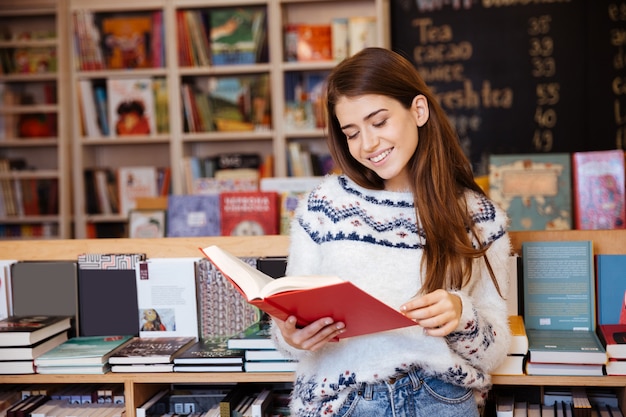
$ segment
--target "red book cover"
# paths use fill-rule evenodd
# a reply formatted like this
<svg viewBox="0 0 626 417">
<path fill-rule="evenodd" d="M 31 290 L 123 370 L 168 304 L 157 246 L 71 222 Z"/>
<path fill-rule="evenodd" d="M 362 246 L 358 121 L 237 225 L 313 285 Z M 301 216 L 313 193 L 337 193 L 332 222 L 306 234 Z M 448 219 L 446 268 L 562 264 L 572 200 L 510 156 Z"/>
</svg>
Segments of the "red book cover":
<svg viewBox="0 0 626 417">
<path fill-rule="evenodd" d="M 623 150 L 611 150 L 607 151 L 576 152 L 572 154 L 572 173 L 573 177 L 575 228 L 582 230 L 611 229 L 625 229 L 626 221 L 625 170 Z"/>
<path fill-rule="evenodd" d="M 626 324 L 600 324 L 598 327 L 598 335 L 605 348 L 607 355 L 610 359 L 626 359 Z"/>
<path fill-rule="evenodd" d="M 333 276 L 308 276 L 273 278 L 254 268 L 233 255 L 216 246 L 211 246 L 200 250 L 240 292 L 246 300 L 272 316 L 283 320 L 292 315 L 297 317 L 299 326 L 304 326 L 322 317 L 329 317 L 345 323 L 345 331 L 338 338 L 351 337 L 416 325 L 414 321 L 356 286 L 352 283 Z"/>
<path fill-rule="evenodd" d="M 224 192 L 220 194 L 221 235 L 226 236 L 267 235 L 274 235 L 279 234 L 279 198 L 278 193 L 274 192 L 253 191 L 245 192 L 241 191 L 239 192 Z"/>
</svg>

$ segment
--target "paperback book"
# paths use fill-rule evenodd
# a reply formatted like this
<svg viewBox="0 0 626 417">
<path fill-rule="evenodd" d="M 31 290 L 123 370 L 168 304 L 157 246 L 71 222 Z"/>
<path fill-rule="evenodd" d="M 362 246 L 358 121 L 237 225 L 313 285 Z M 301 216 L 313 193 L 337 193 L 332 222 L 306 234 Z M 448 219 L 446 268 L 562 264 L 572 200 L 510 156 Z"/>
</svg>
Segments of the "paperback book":
<svg viewBox="0 0 626 417">
<path fill-rule="evenodd" d="M 297 317 L 299 325 L 304 326 L 322 317 L 331 317 L 346 324 L 345 332 L 338 337 L 343 338 L 416 325 L 414 321 L 349 282 L 333 276 L 312 276 L 286 277 L 275 279 L 252 267 L 233 255 L 214 245 L 201 249 L 204 254 L 232 283 L 250 304 L 254 305 L 269 314 L 283 320 L 292 315 Z"/>
<path fill-rule="evenodd" d="M 276 347 L 270 335 L 270 325 L 268 321 L 262 320 L 254 323 L 242 331 L 232 336 L 227 339 L 227 347 L 230 349 L 239 349 L 243 350 L 254 349 L 275 349 Z"/>
<path fill-rule="evenodd" d="M 597 290 L 597 319 L 598 325 L 623 323 L 621 324 L 626 324 L 626 281 L 623 274 L 626 270 L 626 254 L 596 254 L 595 259 Z"/>
<path fill-rule="evenodd" d="M 107 78 L 107 85 L 108 120 L 111 125 L 109 130 L 117 136 L 132 135 L 148 135 L 157 133 L 156 124 L 156 109 L 151 77 L 143 78 Z"/>
<path fill-rule="evenodd" d="M 15 347 L 0 347 L 0 361 L 13 360 L 33 360 L 38 357 L 56 347 L 66 341 L 68 337 L 67 331 L 62 331 L 62 332 L 40 341 L 32 345 Z"/>
<path fill-rule="evenodd" d="M 578 364 L 604 364 L 607 360 L 606 352 L 596 334 L 595 305 L 595 282 L 592 241 L 558 241 L 538 242 L 524 242 L 522 246 L 525 324 L 529 341 L 529 361 L 534 363 L 538 362 Z"/>
<path fill-rule="evenodd" d="M 244 360 L 244 350 L 238 349 L 229 349 L 227 345 L 227 339 L 208 339 L 200 340 L 188 348 L 174 359 L 174 364 L 179 365 L 196 365 L 200 364 L 219 365 L 241 365 Z"/>
</svg>

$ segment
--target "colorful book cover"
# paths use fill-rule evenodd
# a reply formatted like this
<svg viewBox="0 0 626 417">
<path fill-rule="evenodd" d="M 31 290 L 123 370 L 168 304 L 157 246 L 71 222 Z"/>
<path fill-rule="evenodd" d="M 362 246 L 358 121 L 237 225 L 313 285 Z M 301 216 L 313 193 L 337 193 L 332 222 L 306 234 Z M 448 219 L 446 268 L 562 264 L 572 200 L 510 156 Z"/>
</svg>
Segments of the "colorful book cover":
<svg viewBox="0 0 626 417">
<path fill-rule="evenodd" d="M 208 260 L 208 259 L 202 258 L 196 264 L 196 291 L 198 295 L 198 315 L 200 338 L 205 339 L 223 338 L 240 332 L 259 320 L 260 314 L 257 308 L 248 304 L 222 273 Z M 252 266 L 257 267 L 257 258 L 248 257 L 241 260 Z"/>
<path fill-rule="evenodd" d="M 626 270 L 626 254 L 597 254 L 595 257 L 596 277 L 597 295 L 597 322 L 599 325 L 608 324 L 626 324 L 626 280 L 624 275 Z"/>
<path fill-rule="evenodd" d="M 121 167 L 117 169 L 117 178 L 119 201 L 119 213 L 128 217 L 130 210 L 136 209 L 136 200 L 140 197 L 155 197 L 159 196 L 159 191 L 157 187 L 158 179 L 158 171 L 156 167 L 152 166 L 129 166 L 125 167 Z"/>
<path fill-rule="evenodd" d="M 258 191 L 256 192 L 225 192 L 220 194 L 220 204 L 222 231 L 222 236 L 270 235 L 279 234 L 279 195 L 275 192 L 266 192 Z"/>
<path fill-rule="evenodd" d="M 152 81 L 151 77 L 135 77 L 133 78 L 107 78 L 107 85 L 108 119 L 110 125 L 110 131 L 114 136 L 137 135 L 149 135 L 157 133 L 156 122 L 156 111 L 155 98 Z"/>
<path fill-rule="evenodd" d="M 615 359 L 626 360 L 626 323 L 619 324 L 598 324 L 598 335 L 605 348 L 607 355 L 610 359 Z"/>
<path fill-rule="evenodd" d="M 270 326 L 269 322 L 265 321 L 259 321 L 252 324 L 247 328 L 227 339 L 227 345 L 229 349 L 275 349 L 276 347 L 271 337 Z"/>
<path fill-rule="evenodd" d="M 320 61 L 333 59 L 333 47 L 331 33 L 332 29 L 330 24 L 307 24 L 303 23 L 298 25 L 297 30 L 297 61 Z"/>
<path fill-rule="evenodd" d="M 175 195 L 173 194 L 168 196 L 167 222 L 167 237 L 186 237 L 217 236 L 221 235 L 220 210 L 219 194 L 190 195 Z"/>
<path fill-rule="evenodd" d="M 174 359 L 174 364 L 242 364 L 244 360 L 244 350 L 238 349 L 229 349 L 227 346 L 227 340 L 223 338 L 214 338 L 210 339 L 201 339 Z"/>
<path fill-rule="evenodd" d="M 599 229 L 624 229 L 626 225 L 626 202 L 624 150 L 609 150 L 608 151 L 574 152 L 572 156 L 575 228 L 580 230 Z"/>
<path fill-rule="evenodd" d="M 35 364 L 37 367 L 60 366 L 91 365 L 101 365 L 107 362 L 109 357 L 113 351 L 129 341 L 133 337 L 129 335 L 113 335 L 109 336 L 92 336 L 74 337 L 68 340 L 51 350 L 50 350 L 35 358 Z"/>
<path fill-rule="evenodd" d="M 138 304 L 138 319 L 141 337 L 163 337 L 186 336 L 197 337 L 198 333 L 195 273 L 195 262 L 200 258 L 151 258 L 137 264 L 136 273 Z"/>
<path fill-rule="evenodd" d="M 27 316 L 11 316 L 0 321 L 0 346 L 25 346 L 32 345 L 46 338 L 61 332 L 70 328 L 71 324 L 70 317 L 41 315 L 31 315 Z"/>
<path fill-rule="evenodd" d="M 152 11 L 149 13 L 141 13 L 118 15 L 110 15 L 103 18 L 101 22 L 101 32 L 102 42 L 106 66 L 109 69 L 120 69 L 149 68 L 153 66 L 152 53 L 152 37 L 161 35 L 153 33 L 153 26 L 154 20 Z"/>
<path fill-rule="evenodd" d="M 510 219 L 510 230 L 567 230 L 572 228 L 573 219 L 572 210 L 571 156 L 566 153 L 559 153 L 549 154 L 526 154 L 490 155 L 489 162 L 489 197 L 506 211 Z"/>
<path fill-rule="evenodd" d="M 127 365 L 142 364 L 165 364 L 172 363 L 175 356 L 196 342 L 196 338 L 192 337 L 135 337 L 121 348 L 117 350 L 109 359 L 110 365 L 123 364 Z"/>
<path fill-rule="evenodd" d="M 260 7 L 224 7 L 211 10 L 210 17 L 211 60 L 213 65 L 231 65 L 256 63 L 262 50 L 265 36 L 266 16 L 265 6 Z"/>
</svg>

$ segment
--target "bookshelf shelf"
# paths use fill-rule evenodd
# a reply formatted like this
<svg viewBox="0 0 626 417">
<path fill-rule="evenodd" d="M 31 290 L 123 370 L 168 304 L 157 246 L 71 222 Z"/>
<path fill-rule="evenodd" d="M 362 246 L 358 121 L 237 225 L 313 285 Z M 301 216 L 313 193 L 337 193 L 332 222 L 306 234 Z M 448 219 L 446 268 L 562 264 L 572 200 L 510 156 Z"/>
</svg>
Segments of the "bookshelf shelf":
<svg viewBox="0 0 626 417">
<path fill-rule="evenodd" d="M 33 239 L 33 231 L 48 239 L 71 238 L 71 200 L 70 141 L 67 123 L 69 105 L 67 75 L 69 71 L 66 29 L 67 25 L 67 0 L 26 0 L 15 4 L 0 4 L 0 24 L 3 28 L 3 37 L 0 41 L 0 55 L 3 59 L 0 74 L 0 160 L 10 161 L 9 172 L 3 172 L 0 176 L 3 180 L 5 198 L 0 206 L 0 239 L 17 239 L 23 235 Z M 32 203 L 25 201 L 23 190 L 31 187 L 30 183 L 40 181 L 53 181 L 55 185 L 48 192 L 38 191 L 34 197 L 40 200 L 44 198 L 56 200 L 59 204 L 46 208 L 47 213 L 25 215 L 26 205 Z M 34 204 L 29 207 L 29 211 L 39 211 L 40 205 Z"/>
</svg>

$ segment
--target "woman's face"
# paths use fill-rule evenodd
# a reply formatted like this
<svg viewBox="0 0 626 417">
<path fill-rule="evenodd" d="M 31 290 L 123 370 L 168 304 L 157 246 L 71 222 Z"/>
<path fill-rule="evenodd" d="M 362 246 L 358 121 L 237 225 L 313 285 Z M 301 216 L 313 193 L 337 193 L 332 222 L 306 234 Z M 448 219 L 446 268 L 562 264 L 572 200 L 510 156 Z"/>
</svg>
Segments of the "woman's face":
<svg viewBox="0 0 626 417">
<path fill-rule="evenodd" d="M 341 97 L 335 107 L 335 112 L 340 125 L 346 137 L 350 153 L 359 163 L 372 170 L 384 180 L 386 190 L 395 191 L 406 191 L 410 190 L 411 179 L 409 178 L 407 165 L 417 147 L 418 141 L 418 128 L 428 121 L 428 105 L 427 100 L 422 94 L 415 97 L 409 109 L 404 108 L 400 102 L 387 96 L 381 95 L 363 95 L 355 97 Z"/>
</svg>

